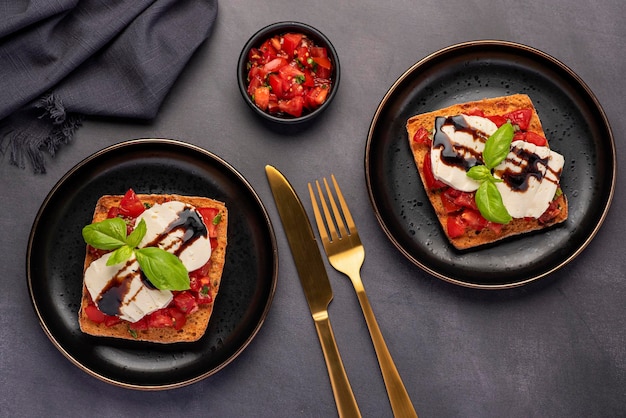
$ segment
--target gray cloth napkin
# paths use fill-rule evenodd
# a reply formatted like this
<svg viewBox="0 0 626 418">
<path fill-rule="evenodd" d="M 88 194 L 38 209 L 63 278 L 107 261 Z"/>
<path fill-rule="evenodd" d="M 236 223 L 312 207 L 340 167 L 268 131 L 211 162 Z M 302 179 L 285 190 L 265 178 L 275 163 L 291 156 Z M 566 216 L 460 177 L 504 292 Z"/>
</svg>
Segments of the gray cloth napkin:
<svg viewBox="0 0 626 418">
<path fill-rule="evenodd" d="M 10 163 L 23 167 L 28 160 L 36 173 L 45 173 L 45 152 L 53 156 L 60 146 L 70 141 L 85 116 L 97 116 L 150 119 L 155 117 L 164 98 L 194 52 L 210 35 L 217 16 L 217 0 L 14 0 L 0 3 L 0 149 Z"/>
</svg>

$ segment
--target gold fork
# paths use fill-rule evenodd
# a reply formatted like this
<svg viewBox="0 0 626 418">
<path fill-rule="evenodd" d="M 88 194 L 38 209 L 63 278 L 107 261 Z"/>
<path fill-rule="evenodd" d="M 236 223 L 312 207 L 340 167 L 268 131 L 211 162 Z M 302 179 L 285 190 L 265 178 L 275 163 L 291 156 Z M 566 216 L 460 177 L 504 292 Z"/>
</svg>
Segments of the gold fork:
<svg viewBox="0 0 626 418">
<path fill-rule="evenodd" d="M 350 212 L 336 180 L 334 175 L 330 175 L 341 209 L 340 213 L 326 178 L 323 181 L 334 218 L 330 212 L 320 185 L 319 181 L 315 182 L 326 222 L 322 217 L 311 182 L 308 186 L 318 230 L 326 253 L 330 263 L 334 268 L 348 276 L 351 280 L 355 289 L 371 336 L 390 402 L 394 417 L 418 417 L 387 347 L 373 312 L 360 277 L 360 270 L 365 258 L 365 252 Z M 347 225 L 347 230 L 343 220 Z"/>
</svg>

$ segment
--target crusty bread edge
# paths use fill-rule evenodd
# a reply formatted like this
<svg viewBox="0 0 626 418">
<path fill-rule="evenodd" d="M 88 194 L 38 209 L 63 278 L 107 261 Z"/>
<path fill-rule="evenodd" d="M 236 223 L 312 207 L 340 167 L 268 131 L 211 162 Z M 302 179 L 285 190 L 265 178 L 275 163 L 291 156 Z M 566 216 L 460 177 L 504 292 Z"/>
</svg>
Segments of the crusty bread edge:
<svg viewBox="0 0 626 418">
<path fill-rule="evenodd" d="M 561 209 L 561 213 L 548 223 L 541 223 L 537 220 L 514 219 L 503 227 L 499 234 L 487 228 L 480 231 L 471 231 L 459 237 L 451 238 L 447 231 L 447 222 L 448 216 L 441 201 L 441 190 L 429 190 L 426 186 L 422 162 L 429 150 L 428 146 L 414 142 L 413 137 L 419 128 L 423 127 L 431 133 L 434 128 L 435 116 L 452 116 L 478 109 L 482 110 L 486 116 L 504 114 L 518 109 L 531 108 L 533 112 L 528 130 L 536 133 L 545 136 L 538 114 L 529 96 L 524 94 L 516 94 L 514 95 L 490 98 L 453 105 L 445 108 L 413 116 L 409 118 L 406 124 L 408 139 L 412 154 L 426 193 L 447 238 L 454 247 L 460 250 L 464 250 L 492 243 L 506 238 L 539 230 L 564 222 L 568 216 L 568 204 L 566 196 L 562 194 L 557 198 L 557 202 Z"/>
<path fill-rule="evenodd" d="M 95 336 L 166 344 L 182 342 L 193 342 L 199 340 L 205 333 L 212 314 L 215 301 L 217 297 L 224 267 L 227 242 L 228 212 L 224 203 L 210 198 L 169 194 L 160 195 L 154 194 L 137 194 L 138 198 L 144 203 L 152 205 L 174 200 L 189 204 L 197 207 L 212 207 L 220 210 L 221 220 L 217 227 L 217 247 L 212 250 L 211 257 L 211 267 L 209 274 L 212 285 L 210 289 L 212 300 L 210 304 L 199 305 L 199 310 L 188 316 L 185 324 L 179 331 L 171 327 L 138 330 L 132 334 L 129 330 L 129 323 L 125 321 L 110 327 L 90 321 L 84 311 L 91 298 L 83 281 L 81 304 L 79 312 L 79 323 L 81 331 L 87 334 Z M 106 219 L 108 211 L 112 207 L 118 206 L 123 196 L 119 195 L 104 195 L 97 201 L 94 211 L 92 222 L 98 222 Z M 90 252 L 86 251 L 84 270 L 89 266 L 94 259 Z"/>
</svg>

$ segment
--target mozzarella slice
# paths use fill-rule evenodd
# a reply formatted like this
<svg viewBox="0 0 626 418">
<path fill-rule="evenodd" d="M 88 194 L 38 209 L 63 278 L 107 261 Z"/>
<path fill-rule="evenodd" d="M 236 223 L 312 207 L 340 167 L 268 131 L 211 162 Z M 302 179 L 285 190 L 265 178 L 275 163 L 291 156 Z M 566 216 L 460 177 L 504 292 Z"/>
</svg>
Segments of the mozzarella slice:
<svg viewBox="0 0 626 418">
<path fill-rule="evenodd" d="M 505 180 L 495 184 L 502 195 L 503 202 L 512 217 L 517 218 L 530 217 L 539 218 L 545 211 L 554 197 L 559 184 L 560 175 L 564 165 L 564 157 L 544 146 L 537 146 L 531 143 L 523 141 L 514 141 L 511 145 L 511 151 L 503 162 L 494 169 L 494 177 Z"/>
<path fill-rule="evenodd" d="M 112 253 L 108 253 L 92 262 L 85 272 L 85 284 L 92 298 L 101 310 L 108 315 L 117 315 L 122 319 L 132 322 L 136 322 L 146 315 L 166 306 L 170 303 L 173 297 L 172 293 L 167 290 L 160 290 L 148 287 L 143 283 L 139 269 L 139 265 L 134 257 L 115 265 L 107 266 L 106 264 Z"/>
<path fill-rule="evenodd" d="M 466 167 L 462 164 L 452 164 L 446 160 L 446 150 L 455 154 L 455 160 L 459 163 L 462 159 L 467 162 L 478 157 L 482 156 L 486 139 L 497 130 L 497 126 L 489 119 L 477 116 L 460 115 L 453 118 L 458 123 L 444 123 L 436 133 L 431 152 L 431 164 L 434 177 L 457 190 L 468 192 L 472 192 L 478 189 L 480 183 L 466 176 Z"/>
<path fill-rule="evenodd" d="M 158 240 L 158 247 L 175 254 L 177 253 L 183 244 L 185 232 L 183 229 L 175 229 L 171 231 L 167 231 L 170 226 L 179 219 L 180 215 L 185 209 L 191 207 L 181 202 L 175 201 L 172 201 L 161 204 L 156 204 L 141 214 L 136 221 L 136 225 L 142 218 L 146 223 L 147 231 L 139 246 L 140 248 L 153 243 Z M 198 237 L 189 245 L 184 246 L 182 252 L 177 254 L 189 272 L 204 266 L 211 256 L 211 246 L 210 239 L 206 233 Z M 161 239 L 158 237 L 166 231 L 167 235 Z M 202 217 L 198 214 L 201 221 Z"/>
</svg>

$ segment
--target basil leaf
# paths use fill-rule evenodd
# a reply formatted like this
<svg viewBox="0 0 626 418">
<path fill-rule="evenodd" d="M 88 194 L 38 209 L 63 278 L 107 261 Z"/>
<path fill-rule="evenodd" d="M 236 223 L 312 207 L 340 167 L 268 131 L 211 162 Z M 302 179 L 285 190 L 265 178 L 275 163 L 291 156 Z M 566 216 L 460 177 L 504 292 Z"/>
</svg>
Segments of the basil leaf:
<svg viewBox="0 0 626 418">
<path fill-rule="evenodd" d="M 472 167 L 467 171 L 466 175 L 471 178 L 477 181 L 484 181 L 488 180 L 493 177 L 491 170 L 484 165 L 477 165 Z"/>
<path fill-rule="evenodd" d="M 166 251 L 156 247 L 145 247 L 134 251 L 141 269 L 153 285 L 160 290 L 185 290 L 190 288 L 189 279 L 187 270 L 178 257 Z"/>
<path fill-rule="evenodd" d="M 494 182 L 490 181 L 483 181 L 480 185 L 477 191 L 476 190 L 475 200 L 479 210 L 483 217 L 489 221 L 501 224 L 506 224 L 510 222 L 512 218 L 505 207 L 503 203 L 501 195 Z"/>
<path fill-rule="evenodd" d="M 504 160 L 510 151 L 510 147 L 514 134 L 514 129 L 511 123 L 507 122 L 501 126 L 487 139 L 483 152 L 483 160 L 485 165 L 490 169 L 494 168 Z"/>
<path fill-rule="evenodd" d="M 124 245 L 113 252 L 107 261 L 106 265 L 111 266 L 122 262 L 126 260 L 131 256 L 133 252 L 133 248 L 127 245 Z"/>
<path fill-rule="evenodd" d="M 108 250 L 114 250 L 126 244 L 126 223 L 120 218 L 112 218 L 85 226 L 81 232 L 86 243 L 97 249 Z"/>
<path fill-rule="evenodd" d="M 135 228 L 128 237 L 126 241 L 128 246 L 133 248 L 137 247 L 145 235 L 147 231 L 147 227 L 144 219 L 141 219 L 139 223 L 135 227 Z"/>
</svg>

